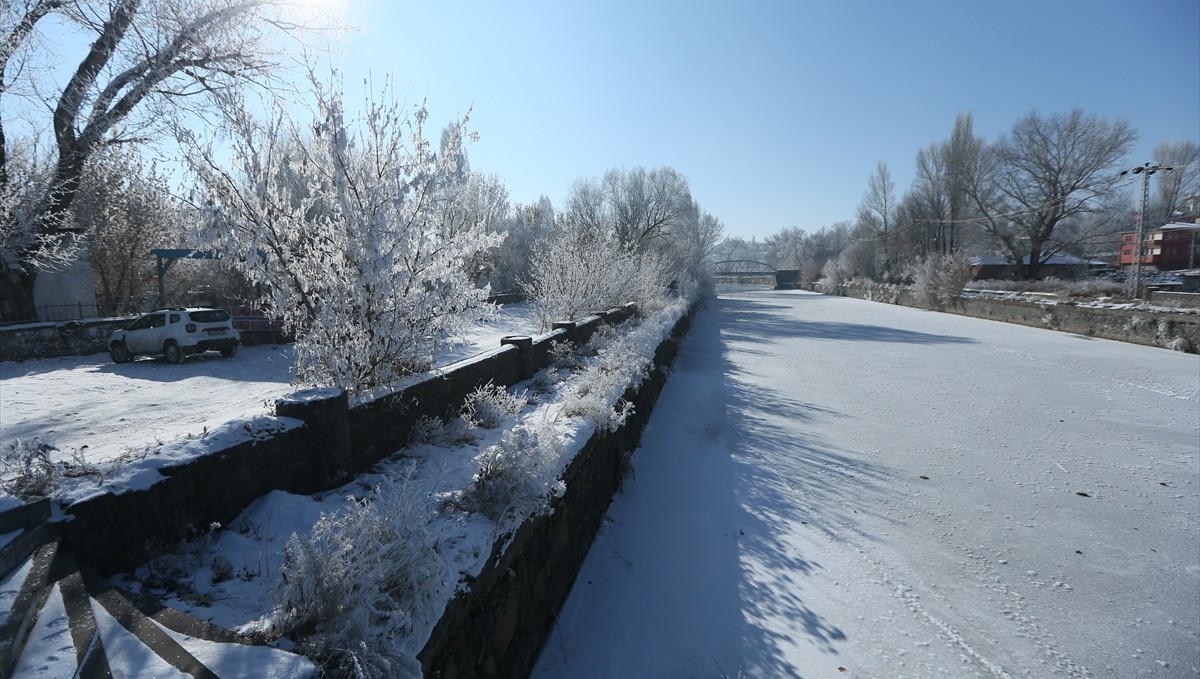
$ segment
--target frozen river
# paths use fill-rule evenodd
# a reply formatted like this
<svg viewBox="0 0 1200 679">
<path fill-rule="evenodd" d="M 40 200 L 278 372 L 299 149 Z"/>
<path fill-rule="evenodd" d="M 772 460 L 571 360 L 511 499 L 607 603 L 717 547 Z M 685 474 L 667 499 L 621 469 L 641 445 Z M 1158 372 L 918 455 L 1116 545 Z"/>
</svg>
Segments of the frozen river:
<svg viewBox="0 0 1200 679">
<path fill-rule="evenodd" d="M 697 316 L 635 459 L 634 474 L 615 501 L 533 676 L 537 677 L 1200 677 L 1200 356 L 869 302 L 792 291 L 728 294 Z"/>
</svg>

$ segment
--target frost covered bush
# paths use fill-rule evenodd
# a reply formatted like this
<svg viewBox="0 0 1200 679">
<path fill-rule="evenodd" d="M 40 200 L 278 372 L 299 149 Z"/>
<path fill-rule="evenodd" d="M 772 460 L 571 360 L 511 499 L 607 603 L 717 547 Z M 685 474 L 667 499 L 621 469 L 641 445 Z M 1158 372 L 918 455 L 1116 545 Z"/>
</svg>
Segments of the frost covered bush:
<svg viewBox="0 0 1200 679">
<path fill-rule="evenodd" d="M 593 355 L 605 351 L 622 337 L 624 326 L 620 325 L 606 324 L 598 325 L 588 342 L 588 347 Z"/>
<path fill-rule="evenodd" d="M 508 516 L 518 522 L 529 516 L 543 512 L 548 508 L 546 500 L 549 495 L 560 495 L 563 490 L 561 483 L 553 484 L 548 462 L 558 459 L 558 446 L 553 432 L 540 432 L 525 425 L 503 433 L 498 443 L 485 450 L 479 457 L 480 469 L 464 498 L 465 505 L 470 509 L 481 513 L 497 522 Z"/>
<path fill-rule="evenodd" d="M 573 370 L 583 367 L 574 344 L 568 340 L 559 341 L 554 339 L 550 344 L 549 354 L 553 365 L 565 369 Z"/>
<path fill-rule="evenodd" d="M 446 446 L 473 442 L 478 438 L 477 429 L 493 429 L 520 412 L 528 402 L 525 394 L 514 394 L 489 381 L 468 394 L 456 415 L 446 420 L 425 416 L 418 419 L 411 430 L 409 438 L 411 442 Z"/>
<path fill-rule="evenodd" d="M 321 662 L 326 674 L 367 679 L 422 676 L 415 650 L 406 644 L 415 628 L 435 616 L 434 603 L 442 586 L 445 565 L 427 528 L 429 517 L 428 503 L 408 483 L 385 484 L 365 498 L 355 500 L 347 510 L 323 515 L 306 536 L 293 535 L 286 547 L 281 572 L 284 581 L 276 593 L 275 630 L 295 641 L 299 651 Z"/>
<path fill-rule="evenodd" d="M 633 376 L 627 371 L 618 369 L 611 365 L 597 365 L 588 370 L 586 374 L 570 387 L 564 402 L 564 415 L 585 419 L 601 431 L 615 431 L 633 411 L 633 405 L 618 397 L 626 390 L 628 383 L 625 379 Z M 614 394 L 618 395 L 614 406 Z"/>
<path fill-rule="evenodd" d="M 586 386 L 582 386 L 572 391 L 564 405 L 564 413 L 569 416 L 581 418 L 589 422 L 600 431 L 614 431 L 622 425 L 634 409 L 633 405 L 620 398 L 614 406 L 608 398 L 608 390 L 603 388 L 595 390 Z M 610 373 L 609 378 L 614 380 L 617 378 Z"/>
<path fill-rule="evenodd" d="M 845 284 L 848 279 L 848 275 L 839 258 L 830 258 L 823 266 L 821 272 L 821 277 L 818 282 L 821 286 L 822 291 L 828 294 L 837 294 L 839 288 Z"/>
<path fill-rule="evenodd" d="M 876 282 L 869 280 L 862 280 L 859 286 L 866 290 L 866 299 L 872 301 L 876 301 L 894 304 L 899 303 L 902 287 L 896 284 Z"/>
<path fill-rule="evenodd" d="M 102 477 L 101 470 L 85 460 L 81 451 L 77 449 L 70 453 L 69 459 L 51 460 L 50 453 L 59 449 L 35 436 L 28 440 L 16 439 L 6 444 L 0 452 L 0 489 L 22 500 L 28 500 L 47 497 L 54 493 L 62 478 L 78 478 L 86 476 Z"/>
<path fill-rule="evenodd" d="M 651 368 L 657 346 L 668 335 L 676 320 L 682 316 L 688 306 L 686 300 L 674 299 L 661 312 L 644 317 L 641 321 L 624 325 L 623 332 L 585 362 L 583 371 L 567 387 L 563 400 L 564 415 L 585 418 L 600 430 L 611 431 L 620 426 L 633 410 L 632 405 L 622 400 L 622 396 L 627 388 L 639 386 Z"/>
<path fill-rule="evenodd" d="M 346 120 L 341 90 L 312 77 L 315 100 L 312 122 L 296 120 L 281 106 L 275 106 L 269 121 L 258 120 L 243 102 L 231 100 L 226 107 L 231 153 L 215 153 L 203 147 L 187 155 L 200 187 L 192 200 L 203 207 L 205 221 L 192 238 L 198 247 L 220 251 L 265 292 L 261 302 L 270 316 L 282 319 L 295 334 L 296 371 L 299 382 L 355 390 L 389 382 L 428 365 L 433 339 L 479 318 L 489 290 L 476 287 L 468 266 L 477 253 L 496 246 L 504 236 L 473 216 L 464 203 L 469 196 L 462 142 L 468 117 L 453 122 L 444 132 L 440 152 L 425 138 L 423 127 L 428 115 L 424 103 L 409 110 L 386 98 L 368 101 L 361 119 Z M 219 165 L 215 159 L 233 157 L 234 167 Z"/>
<path fill-rule="evenodd" d="M 939 306 L 948 304 L 959 297 L 970 278 L 970 259 L 959 254 L 935 254 L 918 260 L 907 267 L 905 274 L 912 281 L 911 288 L 917 299 L 927 304 Z"/>
<path fill-rule="evenodd" d="M 1190 353 L 1194 353 L 1192 343 L 1188 338 L 1181 336 L 1177 336 L 1167 341 L 1164 346 L 1169 350 Z"/>
<path fill-rule="evenodd" d="M 545 247 L 534 255 L 529 279 L 524 286 L 527 295 L 535 307 L 544 329 L 556 321 L 571 321 L 632 301 L 644 310 L 660 309 L 666 293 L 663 262 L 654 253 L 637 253 L 614 238 L 595 229 L 581 228 L 562 228 L 555 232 Z"/>
<path fill-rule="evenodd" d="M 409 436 L 410 443 L 449 446 L 473 442 L 477 439 L 475 428 L 463 418 L 457 416 L 444 420 L 439 418 L 427 416 L 421 416 L 414 424 Z"/>
<path fill-rule="evenodd" d="M 48 496 L 56 487 L 57 469 L 49 457 L 49 453 L 58 449 L 36 438 L 28 440 L 17 439 L 9 443 L 0 453 L 0 486 L 11 495 L 24 500 Z"/>
<path fill-rule="evenodd" d="M 489 381 L 486 385 L 481 385 L 467 395 L 461 409 L 461 417 L 472 425 L 486 429 L 494 429 L 504 421 L 518 414 L 527 404 L 526 395 L 510 393 L 504 388 Z"/>
</svg>

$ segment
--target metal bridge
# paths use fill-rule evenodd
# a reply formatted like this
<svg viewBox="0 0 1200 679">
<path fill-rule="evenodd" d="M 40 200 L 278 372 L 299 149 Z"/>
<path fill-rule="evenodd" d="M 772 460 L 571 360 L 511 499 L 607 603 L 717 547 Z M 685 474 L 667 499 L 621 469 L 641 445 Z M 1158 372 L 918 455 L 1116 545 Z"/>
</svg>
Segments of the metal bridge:
<svg viewBox="0 0 1200 679">
<path fill-rule="evenodd" d="M 774 277 L 777 272 L 775 268 L 765 263 L 748 260 L 728 260 L 715 263 L 714 268 L 715 275 L 719 278 L 757 278 Z"/>
</svg>

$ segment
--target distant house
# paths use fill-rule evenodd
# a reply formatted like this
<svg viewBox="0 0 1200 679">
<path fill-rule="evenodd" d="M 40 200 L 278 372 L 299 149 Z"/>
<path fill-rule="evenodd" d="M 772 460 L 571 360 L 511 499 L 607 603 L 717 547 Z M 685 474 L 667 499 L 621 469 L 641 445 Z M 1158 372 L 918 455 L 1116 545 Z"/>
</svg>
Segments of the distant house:
<svg viewBox="0 0 1200 679">
<path fill-rule="evenodd" d="M 1200 224 L 1171 223 L 1159 227 L 1145 230 L 1141 263 L 1143 268 L 1152 271 L 1172 271 L 1195 268 L 1200 265 Z M 1118 266 L 1122 269 L 1131 269 L 1136 260 L 1136 231 L 1129 231 L 1121 234 L 1121 248 L 1118 257 Z"/>
<path fill-rule="evenodd" d="M 1039 268 L 1039 274 L 1043 277 L 1051 277 L 1063 279 L 1072 279 L 1084 275 L 1090 271 L 1101 270 L 1111 266 L 1100 260 L 1079 258 L 1068 254 L 1060 253 L 1043 260 Z M 1014 260 L 1009 257 L 992 255 L 971 258 L 971 280 L 1012 280 L 1019 277 L 1019 270 Z M 1027 266 L 1030 256 L 1026 255 L 1022 260 L 1022 264 Z"/>
</svg>

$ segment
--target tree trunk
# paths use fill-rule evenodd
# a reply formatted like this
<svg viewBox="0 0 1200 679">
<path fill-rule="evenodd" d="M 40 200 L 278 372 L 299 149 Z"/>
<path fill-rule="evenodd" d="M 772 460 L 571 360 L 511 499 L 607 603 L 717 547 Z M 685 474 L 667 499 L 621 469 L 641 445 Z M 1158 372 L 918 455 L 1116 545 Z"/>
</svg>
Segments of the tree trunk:
<svg viewBox="0 0 1200 679">
<path fill-rule="evenodd" d="M 57 235 L 75 231 L 70 222 L 70 206 L 79 188 L 83 171 L 82 160 L 74 153 L 68 158 L 60 159 L 53 187 L 49 190 L 39 217 L 38 234 Z M 39 272 L 29 261 L 28 257 L 22 256 L 21 260 L 24 264 L 24 270 L 5 268 L 0 275 L 0 317 L 6 319 L 23 320 L 36 318 L 34 288 Z"/>
<path fill-rule="evenodd" d="M 1032 241 L 1030 246 L 1029 255 L 1029 261 L 1028 265 L 1024 267 L 1023 280 L 1037 280 L 1040 273 L 1040 260 L 1043 242 L 1037 241 Z"/>
<path fill-rule="evenodd" d="M 36 280 L 36 272 L 28 273 L 11 269 L 0 270 L 0 321 L 7 322 L 16 322 L 33 320 L 37 318 L 33 297 L 34 284 Z"/>
</svg>

